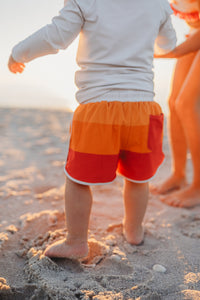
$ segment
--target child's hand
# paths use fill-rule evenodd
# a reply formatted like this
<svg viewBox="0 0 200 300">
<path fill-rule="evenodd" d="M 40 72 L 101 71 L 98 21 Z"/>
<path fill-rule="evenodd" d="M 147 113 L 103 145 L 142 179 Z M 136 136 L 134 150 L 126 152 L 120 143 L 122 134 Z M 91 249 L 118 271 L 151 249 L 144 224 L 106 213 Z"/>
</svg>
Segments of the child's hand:
<svg viewBox="0 0 200 300">
<path fill-rule="evenodd" d="M 17 73 L 22 73 L 24 71 L 25 65 L 22 63 L 16 62 L 11 55 L 9 58 L 8 65 L 8 67 L 11 72 L 16 74 Z"/>
</svg>

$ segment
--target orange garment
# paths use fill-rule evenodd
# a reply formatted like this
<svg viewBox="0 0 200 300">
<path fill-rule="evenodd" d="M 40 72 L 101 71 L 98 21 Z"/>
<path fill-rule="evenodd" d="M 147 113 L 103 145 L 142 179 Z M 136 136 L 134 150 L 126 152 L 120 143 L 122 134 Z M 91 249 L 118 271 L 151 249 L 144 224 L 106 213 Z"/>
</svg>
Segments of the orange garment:
<svg viewBox="0 0 200 300">
<path fill-rule="evenodd" d="M 164 156 L 162 149 L 163 121 L 163 116 L 160 106 L 154 102 L 117 102 L 119 101 L 110 102 L 102 101 L 102 102 L 83 104 L 79 105 L 74 114 L 71 131 L 71 136 L 67 161 L 65 169 L 68 176 L 77 181 L 88 184 L 106 183 L 114 180 L 116 176 L 116 171 L 131 180 L 136 181 L 147 181 L 152 177 L 163 160 Z"/>
</svg>

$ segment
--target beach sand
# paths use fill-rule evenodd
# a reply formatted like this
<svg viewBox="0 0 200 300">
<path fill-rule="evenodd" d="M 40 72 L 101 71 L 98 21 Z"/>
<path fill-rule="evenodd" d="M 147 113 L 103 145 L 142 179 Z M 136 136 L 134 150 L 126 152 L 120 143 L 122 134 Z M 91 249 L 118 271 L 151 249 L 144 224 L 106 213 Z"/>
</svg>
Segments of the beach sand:
<svg viewBox="0 0 200 300">
<path fill-rule="evenodd" d="M 131 246 L 124 239 L 122 232 L 123 206 L 122 194 L 123 186 L 123 179 L 119 176 L 112 184 L 93 187 L 94 199 L 89 230 L 89 237 L 90 251 L 89 256 L 81 261 L 76 261 L 65 259 L 56 259 L 52 260 L 43 256 L 43 251 L 47 245 L 66 235 L 64 215 L 64 199 L 63 199 L 65 176 L 63 171 L 69 137 L 69 129 L 72 113 L 65 111 L 18 109 L 12 109 L 0 108 L 0 135 L 1 139 L 0 166 L 0 299 L 13 300 L 47 300 L 82 299 L 87 300 L 118 299 L 159 300 L 200 299 L 200 206 L 192 209 L 174 208 L 166 205 L 160 201 L 158 196 L 150 195 L 149 203 L 144 223 L 145 229 L 145 242 L 140 246 Z M 164 151 L 167 158 L 152 182 L 159 182 L 170 174 L 170 163 L 171 157 L 165 127 L 164 144 Z M 187 175 L 190 182 L 192 177 L 192 170 L 190 157 L 188 157 Z"/>
</svg>

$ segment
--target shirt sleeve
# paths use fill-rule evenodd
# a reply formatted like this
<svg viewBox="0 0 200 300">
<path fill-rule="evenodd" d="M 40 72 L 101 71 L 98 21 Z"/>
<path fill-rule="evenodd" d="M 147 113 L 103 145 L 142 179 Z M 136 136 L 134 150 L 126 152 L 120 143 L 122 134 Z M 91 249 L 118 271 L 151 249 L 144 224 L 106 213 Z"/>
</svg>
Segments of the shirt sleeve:
<svg viewBox="0 0 200 300">
<path fill-rule="evenodd" d="M 55 54 L 61 49 L 66 49 L 72 42 L 77 36 L 80 32 L 84 22 L 84 20 L 81 9 L 77 4 L 75 0 L 70 0 L 65 3 L 64 8 L 60 11 L 59 15 L 53 18 L 51 23 L 43 27 L 22 41 L 14 47 L 12 51 L 12 55 L 15 61 L 25 63 L 30 61 L 38 57 L 50 54 Z"/>
<path fill-rule="evenodd" d="M 171 21 L 171 17 L 169 17 L 166 21 L 160 28 L 159 33 L 156 39 L 155 44 L 154 50 L 157 55 L 160 55 L 168 53 L 176 47 L 177 40 L 176 33 L 172 25 Z"/>
<path fill-rule="evenodd" d="M 172 24 L 171 16 L 173 12 L 167 0 L 159 0 L 160 5 L 163 12 L 163 20 L 160 27 L 158 35 L 155 41 L 155 45 L 154 50 L 157 55 L 160 55 L 168 53 L 176 47 L 177 39 L 175 30 Z"/>
</svg>

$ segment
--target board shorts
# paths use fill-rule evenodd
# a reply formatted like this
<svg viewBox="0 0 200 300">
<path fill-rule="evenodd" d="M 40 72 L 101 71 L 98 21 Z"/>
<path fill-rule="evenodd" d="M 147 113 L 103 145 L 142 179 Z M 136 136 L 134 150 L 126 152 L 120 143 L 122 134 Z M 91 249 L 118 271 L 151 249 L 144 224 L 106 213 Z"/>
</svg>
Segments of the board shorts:
<svg viewBox="0 0 200 300">
<path fill-rule="evenodd" d="M 162 150 L 163 128 L 163 114 L 160 105 L 154 101 L 144 102 L 123 102 L 115 101 L 111 102 L 104 101 L 100 102 L 84 104 L 80 104 L 74 113 L 71 128 L 71 134 L 67 159 L 65 167 L 65 173 L 71 180 L 81 184 L 91 185 L 96 184 L 105 184 L 113 181 L 118 173 L 131 181 L 141 183 L 149 181 L 155 174 L 158 168 L 164 160 L 164 155 Z"/>
</svg>

